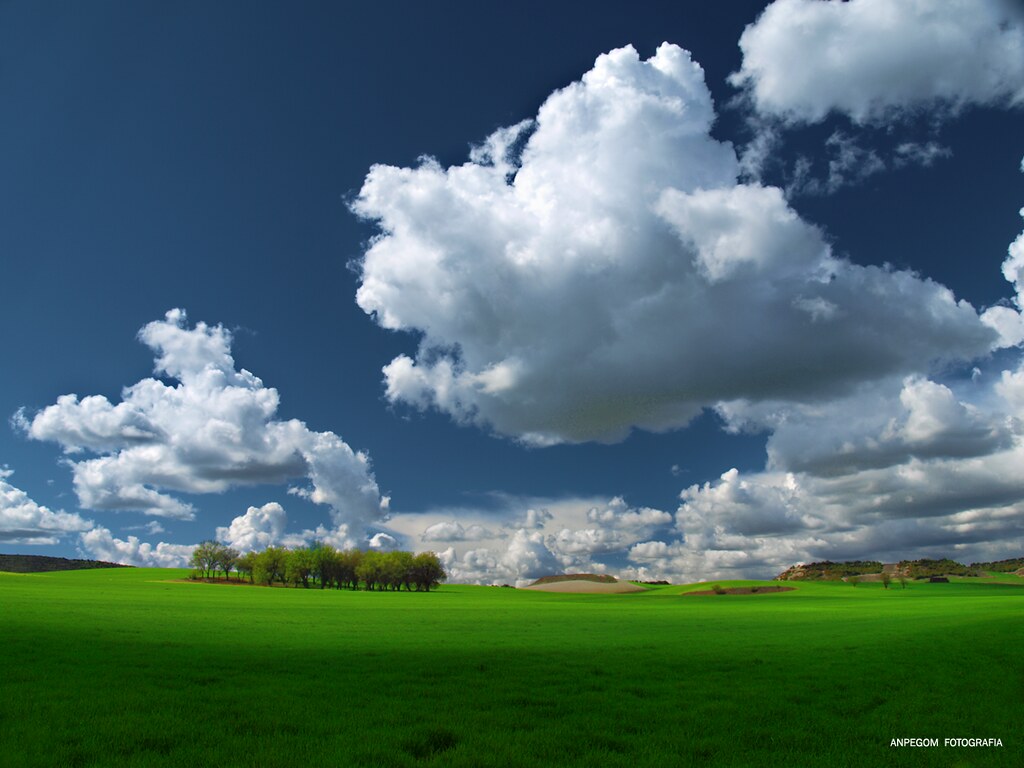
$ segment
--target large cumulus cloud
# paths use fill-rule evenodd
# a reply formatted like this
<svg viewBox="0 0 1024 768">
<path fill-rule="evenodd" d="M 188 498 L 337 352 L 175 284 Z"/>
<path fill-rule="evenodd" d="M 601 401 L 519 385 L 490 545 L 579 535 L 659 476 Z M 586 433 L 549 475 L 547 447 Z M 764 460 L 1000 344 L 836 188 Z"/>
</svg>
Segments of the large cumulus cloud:
<svg viewBox="0 0 1024 768">
<path fill-rule="evenodd" d="M 390 401 L 440 410 L 455 418 L 536 444 L 621 440 L 631 429 L 666 430 L 685 425 L 703 408 L 722 400 L 819 399 L 850 391 L 865 381 L 925 371 L 935 359 L 984 356 L 997 341 L 997 333 L 945 287 L 910 273 L 854 264 L 833 254 L 822 232 L 799 218 L 776 188 L 737 183 L 739 168 L 732 146 L 709 135 L 715 113 L 701 68 L 679 47 L 665 44 L 646 62 L 629 46 L 601 56 L 581 80 L 549 96 L 534 120 L 495 133 L 462 165 L 446 169 L 427 158 L 416 168 L 373 166 L 352 209 L 381 228 L 363 256 L 357 303 L 385 328 L 416 332 L 422 337 L 416 354 L 398 356 L 383 369 Z"/>
<path fill-rule="evenodd" d="M 818 122 L 832 112 L 844 113 L 858 123 L 879 122 L 897 115 L 930 110 L 952 113 L 971 105 L 1021 106 L 1024 102 L 1024 10 L 1013 0 L 852 0 L 845 2 L 814 0 L 775 0 L 741 36 L 742 68 L 730 78 L 734 85 L 745 88 L 759 113 L 790 122 Z"/>
<path fill-rule="evenodd" d="M 387 498 L 382 499 L 365 454 L 355 451 L 333 432 L 313 432 L 301 420 L 276 420 L 279 394 L 247 370 L 237 369 L 231 354 L 231 333 L 221 326 L 188 325 L 183 310 L 171 310 L 164 319 L 149 323 L 139 333 L 139 339 L 156 353 L 155 372 L 174 383 L 148 377 L 124 389 L 120 402 L 112 403 L 104 396 L 65 395 L 31 417 L 22 411 L 16 419 L 31 438 L 60 443 L 72 470 L 75 490 L 82 508 L 103 511 L 137 510 L 148 515 L 185 519 L 194 518 L 195 508 L 177 494 L 219 493 L 235 486 L 306 479 L 297 492 L 329 508 L 336 535 L 349 531 L 357 537 L 384 517 Z M 247 541 L 258 535 L 254 530 L 232 532 Z M 94 546 L 115 547 L 97 534 Z"/>
</svg>

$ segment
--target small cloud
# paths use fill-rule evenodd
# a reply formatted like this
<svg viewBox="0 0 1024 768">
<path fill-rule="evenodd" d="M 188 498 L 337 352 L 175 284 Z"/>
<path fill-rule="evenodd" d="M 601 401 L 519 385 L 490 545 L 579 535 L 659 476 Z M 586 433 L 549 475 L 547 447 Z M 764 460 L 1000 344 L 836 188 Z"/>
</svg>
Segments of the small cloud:
<svg viewBox="0 0 1024 768">
<path fill-rule="evenodd" d="M 422 541 L 427 542 L 479 541 L 480 540 L 494 538 L 495 534 L 480 525 L 472 524 L 464 526 L 455 520 L 439 522 L 429 526 L 424 530 L 420 537 Z"/>
<path fill-rule="evenodd" d="M 53 544 L 58 542 L 62 537 L 92 528 L 94 523 L 77 514 L 51 510 L 47 507 L 36 502 L 24 491 L 7 481 L 14 472 L 8 466 L 0 467 L 0 542 L 12 544 Z"/>
<path fill-rule="evenodd" d="M 971 105 L 1019 107 L 1024 101 L 1020 51 L 1024 48 L 1024 17 L 1012 4 L 1001 0 L 980 0 L 970 3 L 934 2 L 897 2 L 885 4 L 884 14 L 872 0 L 827 3 L 816 0 L 775 0 L 744 31 L 739 42 L 743 56 L 741 68 L 728 79 L 733 86 L 741 89 L 760 115 L 791 123 L 817 123 L 836 111 L 859 123 L 881 123 L 929 109 L 941 115 L 955 113 Z"/>
<path fill-rule="evenodd" d="M 909 165 L 917 165 L 929 167 L 939 160 L 952 157 L 952 150 L 948 147 L 940 145 L 933 141 L 925 143 L 906 142 L 900 144 L 896 147 L 894 164 L 898 167 Z"/>
<path fill-rule="evenodd" d="M 377 550 L 388 551 L 393 550 L 398 548 L 399 544 L 398 540 L 394 536 L 381 532 L 374 535 L 369 539 L 368 543 L 370 547 Z"/>
</svg>

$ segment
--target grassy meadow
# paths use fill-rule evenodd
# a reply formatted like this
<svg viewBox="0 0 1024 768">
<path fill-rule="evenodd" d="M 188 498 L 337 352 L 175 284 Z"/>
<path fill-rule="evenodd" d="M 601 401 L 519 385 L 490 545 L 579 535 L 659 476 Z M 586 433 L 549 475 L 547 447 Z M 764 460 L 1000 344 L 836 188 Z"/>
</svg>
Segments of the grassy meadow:
<svg viewBox="0 0 1024 768">
<path fill-rule="evenodd" d="M 348 592 L 181 583 L 187 571 L 121 569 L 0 575 L 0 765 L 21 766 L 402 767 L 663 766 L 1018 766 L 1024 763 L 1021 699 L 1024 694 L 1024 580 L 1007 575 L 1000 584 L 977 578 L 883 590 L 881 584 L 794 583 L 795 591 L 766 595 L 680 596 L 708 585 L 658 587 L 636 595 L 572 595 L 453 585 L 430 593 Z M 1000 737 L 1004 748 L 890 748 L 891 738 Z"/>
</svg>

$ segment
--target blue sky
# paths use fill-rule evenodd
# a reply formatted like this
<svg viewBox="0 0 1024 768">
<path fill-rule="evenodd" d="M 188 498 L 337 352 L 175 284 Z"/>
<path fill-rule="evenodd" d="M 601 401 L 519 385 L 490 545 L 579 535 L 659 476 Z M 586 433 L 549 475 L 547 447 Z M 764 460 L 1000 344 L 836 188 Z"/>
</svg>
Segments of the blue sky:
<svg viewBox="0 0 1024 768">
<path fill-rule="evenodd" d="M 160 9 L 113 3 L 49 8 L 14 2 L 0 8 L 0 90 L 7 110 L 0 132 L 3 275 L 0 464 L 0 548 L 8 551 L 175 565 L 197 541 L 215 536 L 243 548 L 309 541 L 441 551 L 454 579 L 503 583 L 567 569 L 680 579 L 768 576 L 798 560 L 949 555 L 971 560 L 1019 555 L 1024 506 L 1020 292 L 1024 73 L 1024 21 L 1011 3 L 780 0 L 776 3 L 521 4 L 513 15 L 467 3 L 277 6 L 180 4 Z"/>
</svg>

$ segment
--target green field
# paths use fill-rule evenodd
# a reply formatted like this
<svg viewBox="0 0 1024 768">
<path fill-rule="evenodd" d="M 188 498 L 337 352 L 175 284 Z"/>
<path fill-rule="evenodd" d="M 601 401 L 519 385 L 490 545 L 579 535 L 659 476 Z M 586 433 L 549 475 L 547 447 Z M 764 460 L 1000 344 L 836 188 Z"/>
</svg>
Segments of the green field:
<svg viewBox="0 0 1024 768">
<path fill-rule="evenodd" d="M 1018 766 L 1024 764 L 1021 700 L 1024 695 L 1024 581 L 1006 576 L 1007 585 L 976 579 L 883 590 L 880 584 L 794 583 L 795 591 L 769 595 L 679 596 L 690 587 L 661 587 L 636 595 L 567 595 L 484 587 L 446 586 L 432 593 L 374 593 L 172 583 L 186 571 L 119 569 L 37 574 L 0 574 L 0 766 L 282 766 L 624 766 L 780 766 Z M 999 737 L 1003 748 L 890 748 L 892 737 Z"/>
</svg>

